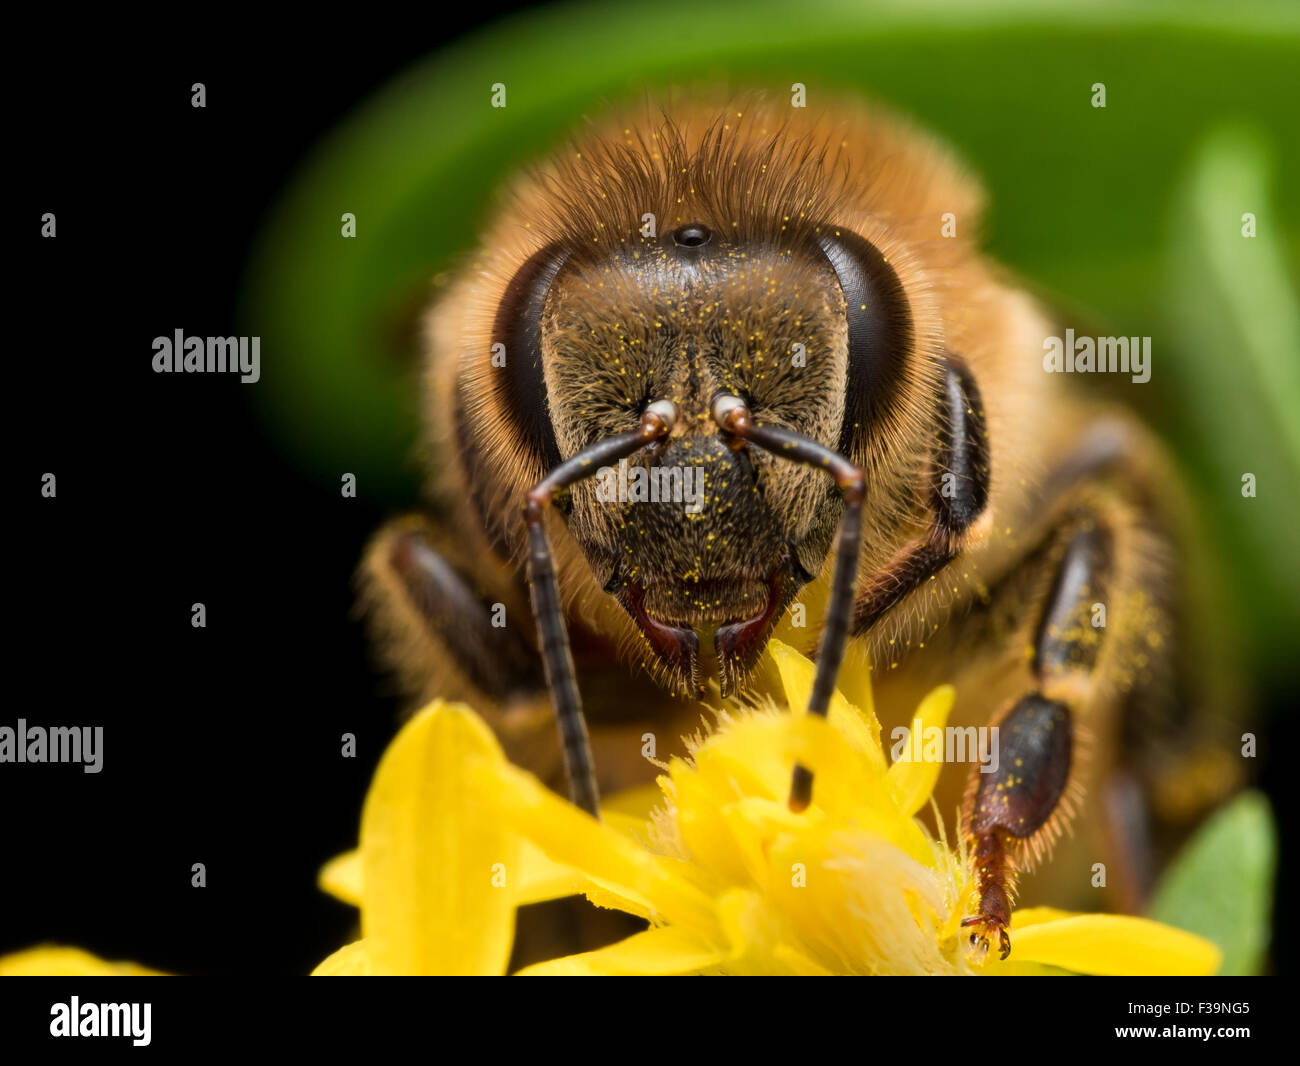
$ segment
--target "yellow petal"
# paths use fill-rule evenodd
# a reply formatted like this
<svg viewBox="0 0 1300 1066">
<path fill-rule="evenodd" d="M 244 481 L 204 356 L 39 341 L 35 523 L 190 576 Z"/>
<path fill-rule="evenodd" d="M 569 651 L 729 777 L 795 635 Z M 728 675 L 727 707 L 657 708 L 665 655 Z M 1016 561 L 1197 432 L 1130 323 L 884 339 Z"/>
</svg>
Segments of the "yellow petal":
<svg viewBox="0 0 1300 1066">
<path fill-rule="evenodd" d="M 520 840 L 518 856 L 519 874 L 515 888 L 516 903 L 520 906 L 582 894 L 588 886 L 588 879 L 579 871 L 570 866 L 555 862 L 529 840 Z"/>
<path fill-rule="evenodd" d="M 837 686 L 850 704 L 858 709 L 861 714 L 869 720 L 875 720 L 873 691 L 871 681 L 871 663 L 865 642 L 847 647 Z"/>
<path fill-rule="evenodd" d="M 646 901 L 667 921 L 697 930 L 715 929 L 711 899 L 679 876 L 670 864 L 551 792 L 532 776 L 503 762 L 478 788 L 482 793 L 491 795 L 499 805 L 502 821 L 507 821 L 524 837 L 539 847 L 552 861 L 575 868 L 612 895 L 625 893 L 630 901 L 629 912 L 638 914 Z"/>
<path fill-rule="evenodd" d="M 816 621 L 824 618 L 829 594 L 830 582 L 826 576 L 819 576 L 801 589 L 798 596 L 798 602 L 804 609 L 802 621 L 804 625 L 794 626 L 796 619 L 793 609 L 786 611 L 773 630 L 773 637 L 796 648 L 804 648 L 808 655 L 814 655 L 817 641 Z"/>
<path fill-rule="evenodd" d="M 0 976 L 158 976 L 166 974 L 128 961 L 107 961 L 78 948 L 53 945 L 43 945 L 0 957 Z"/>
<path fill-rule="evenodd" d="M 728 946 L 728 959 L 734 962 L 749 956 L 761 956 L 762 949 L 771 937 L 767 933 L 768 917 L 766 913 L 762 894 L 758 891 L 732 887 L 720 894 L 717 903 L 720 925 Z"/>
<path fill-rule="evenodd" d="M 872 781 L 864 759 L 850 746 L 845 744 L 839 731 L 815 716 L 805 715 L 790 720 L 788 726 L 791 737 L 791 757 L 810 769 L 815 775 L 813 803 L 837 823 L 850 823 L 901 848 L 922 865 L 934 866 L 935 852 L 927 835 L 914 818 L 902 816 L 883 787 L 883 774 L 878 781 Z"/>
<path fill-rule="evenodd" d="M 735 884 L 746 879 L 748 865 L 740 843 L 735 837 L 723 814 L 728 802 L 719 802 L 714 790 L 709 787 L 708 777 L 689 769 L 682 761 L 674 759 L 669 770 L 674 784 L 677 834 L 689 855 L 707 861 L 710 873 L 720 882 Z M 699 757 L 706 770 L 714 764 L 707 752 L 701 751 Z"/>
<path fill-rule="evenodd" d="M 527 840 L 520 840 L 517 859 L 519 874 L 513 881 L 516 905 L 520 906 L 583 894 L 600 894 L 600 888 L 573 867 L 554 862 L 540 849 Z M 613 795 L 602 801 L 602 815 L 606 824 L 629 837 L 647 830 L 649 811 L 665 797 L 656 784 L 627 790 Z M 318 876 L 318 885 L 325 892 L 346 903 L 360 907 L 362 898 L 362 867 L 360 850 L 354 850 L 337 855 L 322 867 Z"/>
<path fill-rule="evenodd" d="M 979 973 L 983 976 L 994 977 L 1032 977 L 1055 976 L 1079 976 L 1062 969 L 1032 962 L 1018 960 L 1013 952 L 1013 956 L 1004 961 L 996 958 L 987 959 Z"/>
<path fill-rule="evenodd" d="M 827 719 L 849 742 L 854 748 L 866 757 L 871 766 L 882 774 L 886 771 L 886 762 L 880 743 L 880 726 L 873 713 L 851 706 L 840 692 L 836 690 L 831 700 Z M 766 652 L 777 666 L 791 713 L 806 714 L 815 675 L 815 664 L 786 644 L 771 639 Z"/>
<path fill-rule="evenodd" d="M 1031 926 L 1066 918 L 1079 916 L 1076 912 L 1072 912 L 1045 906 L 1022 908 L 1013 911 L 1012 930 L 1021 930 Z"/>
<path fill-rule="evenodd" d="M 639 933 L 602 949 L 548 961 L 525 968 L 519 975 L 530 976 L 666 975 L 692 973 L 716 967 L 724 960 L 720 953 L 688 933 L 674 927 L 662 927 Z"/>
<path fill-rule="evenodd" d="M 503 823 L 493 801 L 482 793 L 483 770 L 507 765 L 491 730 L 466 706 L 436 701 L 409 721 L 385 752 L 365 801 L 361 830 L 362 880 L 362 932 L 374 972 L 401 974 L 503 974 L 512 947 L 514 899 L 510 880 L 519 876 L 516 837 Z"/>
<path fill-rule="evenodd" d="M 783 711 L 766 713 L 760 712 L 732 721 L 725 730 L 709 738 L 693 755 L 693 766 L 675 759 L 670 762 L 670 777 L 678 793 L 675 798 L 678 810 L 684 810 L 693 799 L 680 795 L 681 782 L 685 777 L 694 776 L 700 785 L 693 798 L 718 806 L 749 796 L 757 796 L 771 799 L 786 798 L 792 763 L 789 751 L 778 750 L 776 743 L 792 716 Z"/>
<path fill-rule="evenodd" d="M 1221 961 L 1221 952 L 1213 943 L 1198 936 L 1144 918 L 1112 915 L 1073 915 L 1037 922 L 1024 927 L 1013 920 L 1012 956 L 1022 962 L 1035 962 L 1058 967 L 1078 973 L 1135 976 L 1183 976 L 1210 975 L 1216 972 Z"/>
<path fill-rule="evenodd" d="M 508 881 L 514 892 L 516 906 L 520 906 L 583 894 L 589 886 L 588 879 L 571 867 L 552 862 L 539 848 L 522 839 L 518 843 L 517 863 L 518 875 Z M 360 850 L 356 850 L 338 855 L 323 866 L 318 876 L 318 884 L 321 889 L 343 902 L 360 907 L 362 898 L 362 867 Z"/>
<path fill-rule="evenodd" d="M 842 731 L 819 717 L 804 713 L 766 712 L 759 711 L 735 718 L 694 752 L 695 772 L 705 788 L 702 794 L 717 807 L 753 798 L 784 804 L 788 799 L 792 768 L 799 762 L 817 773 L 813 804 L 829 815 L 857 821 L 871 811 L 892 822 L 904 822 L 884 787 L 883 755 L 877 750 L 879 765 L 847 740 Z M 673 766 L 672 779 L 676 788 L 684 772 Z M 679 811 L 687 810 L 686 802 L 678 802 Z"/>
<path fill-rule="evenodd" d="M 912 738 L 909 733 L 908 746 L 904 750 L 904 757 L 889 767 L 886 777 L 889 790 L 900 810 L 906 816 L 911 817 L 924 806 L 932 793 L 943 765 L 942 761 L 927 761 L 910 759 Z M 929 729 L 943 730 L 955 699 L 955 689 L 949 685 L 943 685 L 930 692 L 922 701 L 915 713 L 911 728 L 914 732 L 919 729 L 923 741 Z"/>
<path fill-rule="evenodd" d="M 630 832 L 643 829 L 655 809 L 663 804 L 665 796 L 658 782 L 626 789 L 601 798 L 600 806 L 602 819 L 617 830 Z"/>
<path fill-rule="evenodd" d="M 729 889 L 717 900 L 720 920 L 729 948 L 723 968 L 726 973 L 741 976 L 830 975 L 829 971 L 797 948 L 781 942 L 783 932 L 780 922 L 775 920 L 769 901 L 764 899 L 764 893 L 751 890 Z"/>
<path fill-rule="evenodd" d="M 531 841 L 520 838 L 518 858 L 520 875 L 515 882 L 516 902 L 520 906 L 578 895 L 603 895 L 603 889 L 580 871 L 571 866 L 553 861 Z M 650 811 L 665 798 L 658 785 L 652 784 L 622 791 L 601 799 L 602 823 L 633 840 L 647 833 Z"/>
<path fill-rule="evenodd" d="M 835 976 L 832 972 L 794 949 L 778 943 L 773 952 L 774 956 L 796 976 Z"/>
<path fill-rule="evenodd" d="M 360 851 L 355 849 L 341 854 L 330 860 L 318 872 L 318 887 L 325 892 L 346 903 L 359 907 L 362 899 L 362 864 Z"/>
<path fill-rule="evenodd" d="M 372 976 L 374 971 L 365 940 L 360 940 L 342 947 L 322 961 L 312 972 L 312 976 Z"/>
<path fill-rule="evenodd" d="M 551 861 L 538 847 L 521 839 L 517 859 L 519 874 L 512 882 L 517 906 L 563 898 L 583 894 L 590 882 L 577 870 Z M 354 850 L 337 856 L 322 867 L 318 876 L 318 885 L 325 892 L 346 903 L 360 907 L 362 898 L 362 867 L 360 850 Z M 616 814 L 605 819 L 621 831 L 630 828 L 633 820 L 630 816 Z M 645 823 L 637 823 L 643 829 Z"/>
<path fill-rule="evenodd" d="M 602 881 L 596 878 L 588 878 L 582 892 L 589 901 L 599 908 L 619 910 L 650 922 L 659 919 L 659 911 L 646 899 L 624 886 Z"/>
</svg>

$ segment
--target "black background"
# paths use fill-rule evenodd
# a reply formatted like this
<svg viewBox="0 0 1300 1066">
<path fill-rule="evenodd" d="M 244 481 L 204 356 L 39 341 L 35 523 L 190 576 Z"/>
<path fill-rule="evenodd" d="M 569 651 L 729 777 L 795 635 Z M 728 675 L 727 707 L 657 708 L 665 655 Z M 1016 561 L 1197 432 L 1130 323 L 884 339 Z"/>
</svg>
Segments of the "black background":
<svg viewBox="0 0 1300 1066">
<path fill-rule="evenodd" d="M 180 973 L 304 973 L 354 934 L 355 912 L 314 887 L 319 864 L 355 843 L 360 805 L 376 761 L 396 726 L 397 705 L 372 663 L 353 609 L 352 573 L 366 539 L 385 517 L 380 506 L 308 480 L 273 448 L 252 408 L 252 389 L 231 376 L 154 374 L 152 338 L 173 333 L 236 336 L 235 306 L 252 239 L 310 147 L 370 93 L 415 60 L 512 5 L 452 6 L 424 24 L 362 16 L 279 27 L 242 21 L 108 28 L 49 45 L 51 27 L 15 28 L 9 46 L 28 62 L 10 92 L 12 167 L 20 185 L 10 253 L 12 334 L 5 393 L 11 435 L 9 549 L 6 723 L 104 726 L 104 770 L 96 776 L 69 766 L 0 766 L 0 952 L 54 941 Z M 1266 789 L 1277 804 L 1290 740 L 1295 716 L 1283 716 L 1262 760 Z M 1292 938 L 1284 913 L 1273 956 L 1280 969 Z M 58 238 L 41 239 L 39 219 L 46 210 L 57 214 Z M 340 758 L 340 736 L 357 735 L 358 758 Z M 208 108 L 190 107 L 191 84 L 207 85 Z M 40 498 L 41 476 L 57 474 L 58 498 Z M 193 602 L 207 605 L 207 629 L 189 624 Z M 194 862 L 207 865 L 207 888 L 190 887 Z M 1293 694 L 1269 693 L 1265 705 L 1293 704 Z"/>
<path fill-rule="evenodd" d="M 7 652 L 11 683 L 3 724 L 104 726 L 104 770 L 95 776 L 71 765 L 5 765 L 0 771 L 4 837 L 0 865 L 0 951 L 57 941 L 179 973 L 305 972 L 353 935 L 356 913 L 314 887 L 319 863 L 355 844 L 361 799 L 398 714 L 353 614 L 352 574 L 367 537 L 385 517 L 378 505 L 305 480 L 267 441 L 248 386 L 235 376 L 154 374 L 152 338 L 173 333 L 236 336 L 236 302 L 251 243 L 275 199 L 312 145 L 368 95 L 404 67 L 508 6 L 476 2 L 419 25 L 359 17 L 279 27 L 233 22 L 136 30 L 122 24 L 46 50 L 20 28 L 10 40 L 41 52 L 12 102 L 21 188 L 9 313 L 23 339 L 10 355 L 6 395 L 11 427 L 20 426 L 10 499 L 21 501 L 11 528 Z M 57 238 L 41 239 L 39 219 L 46 210 L 57 214 Z M 38 495 L 45 472 L 57 474 L 57 499 Z M 340 736 L 356 734 L 358 758 L 342 759 Z M 207 888 L 190 887 L 194 862 L 207 864 Z M 194 602 L 207 605 L 207 629 L 190 626 Z M 192 83 L 207 85 L 207 108 L 191 107 Z"/>
</svg>

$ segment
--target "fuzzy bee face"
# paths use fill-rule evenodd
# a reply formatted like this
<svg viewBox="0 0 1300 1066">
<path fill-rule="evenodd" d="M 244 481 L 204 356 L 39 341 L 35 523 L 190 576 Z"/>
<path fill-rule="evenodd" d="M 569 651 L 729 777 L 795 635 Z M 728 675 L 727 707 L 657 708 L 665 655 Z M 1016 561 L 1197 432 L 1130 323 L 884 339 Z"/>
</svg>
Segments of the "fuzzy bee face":
<svg viewBox="0 0 1300 1066">
<path fill-rule="evenodd" d="M 760 107 L 747 112 L 699 112 L 685 122 L 659 117 L 589 137 L 524 180 L 486 239 L 481 261 L 441 303 L 430 340 L 440 366 L 449 350 L 461 352 L 449 403 L 461 484 L 502 555 L 522 555 L 518 505 L 528 488 L 584 449 L 635 429 L 649 404 L 670 400 L 678 414 L 669 438 L 570 488 L 556 501 L 574 552 L 558 551 L 559 565 L 596 629 L 615 633 L 670 689 L 691 694 L 702 688 L 701 663 L 714 651 L 724 692 L 737 691 L 799 587 L 823 572 L 843 504 L 826 472 L 727 439 L 709 413 L 715 395 L 743 398 L 757 423 L 791 432 L 861 463 L 873 473 L 874 530 L 884 536 L 910 510 L 914 457 L 923 453 L 938 382 L 918 306 L 927 307 L 928 291 L 907 292 L 890 258 L 908 251 L 904 233 L 861 211 L 870 183 L 901 154 L 892 131 L 789 125 L 788 116 Z M 852 148 L 879 154 L 880 162 L 851 166 Z M 598 597 L 636 628 L 620 633 Z M 924 197 L 929 186 L 912 181 L 910 195 Z M 924 147 L 905 150 L 928 162 Z"/>
<path fill-rule="evenodd" d="M 842 427 L 847 350 L 844 299 L 828 261 L 806 240 L 790 247 L 752 242 L 708 218 L 600 255 L 569 256 L 554 280 L 541 327 L 543 363 L 557 445 L 563 457 L 636 426 L 643 410 L 655 400 L 672 400 L 680 416 L 666 447 L 644 450 L 618 469 L 573 487 L 567 525 L 602 584 L 626 609 L 683 691 L 697 689 L 699 649 L 717 645 L 725 682 L 733 683 L 761 650 L 768 632 L 801 584 L 822 568 L 840 506 L 832 485 L 816 470 L 734 450 L 722 439 L 708 409 L 719 391 L 744 396 L 758 416 L 834 448 Z"/>
</svg>

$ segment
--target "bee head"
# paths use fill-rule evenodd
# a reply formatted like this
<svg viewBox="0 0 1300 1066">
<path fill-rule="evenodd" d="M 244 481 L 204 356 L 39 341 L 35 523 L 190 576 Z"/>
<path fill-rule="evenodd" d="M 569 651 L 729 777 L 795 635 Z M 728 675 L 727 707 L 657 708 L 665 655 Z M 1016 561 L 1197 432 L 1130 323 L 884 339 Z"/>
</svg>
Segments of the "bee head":
<svg viewBox="0 0 1300 1066">
<path fill-rule="evenodd" d="M 922 353 L 936 344 L 929 326 L 917 337 L 915 300 L 930 300 L 923 286 L 902 285 L 881 237 L 889 227 L 850 208 L 866 195 L 835 177 L 826 130 L 765 136 L 756 128 L 769 119 L 757 111 L 743 132 L 726 117 L 699 131 L 665 124 L 653 144 L 600 138 L 528 180 L 489 243 L 485 270 L 463 290 L 472 302 L 443 320 L 475 330 L 491 316 L 491 348 L 503 358 L 487 373 L 482 335 L 463 356 L 454 414 L 464 482 L 485 527 L 506 553 L 521 554 L 514 517 L 523 491 L 563 463 L 604 440 L 635 430 L 650 404 L 671 402 L 675 419 L 667 437 L 573 485 L 555 502 L 588 574 L 634 623 L 644 659 L 672 688 L 692 694 L 701 688 L 701 661 L 715 652 L 724 694 L 740 687 L 782 615 L 804 584 L 824 573 L 843 504 L 827 473 L 727 437 L 710 411 L 719 393 L 742 399 L 756 424 L 786 430 L 849 458 L 868 471 L 868 513 L 880 527 L 908 510 L 897 487 L 912 483 L 907 456 L 917 455 L 938 379 Z M 514 253 L 521 220 L 526 220 L 528 253 Z M 878 136 L 882 160 L 894 152 L 894 141 Z M 441 343 L 465 345 L 462 337 L 447 334 Z"/>
<path fill-rule="evenodd" d="M 785 242 L 744 239 L 718 219 L 702 218 L 606 251 L 561 245 L 545 250 L 537 270 L 548 291 L 535 305 L 539 364 L 550 418 L 537 424 L 540 448 L 561 461 L 607 438 L 635 429 L 648 405 L 669 401 L 676 417 L 667 439 L 574 485 L 563 505 L 569 531 L 606 591 L 616 597 L 641 631 L 673 687 L 687 692 L 699 689 L 701 657 L 715 652 L 724 692 L 734 691 L 757 659 L 779 618 L 803 584 L 822 571 L 843 505 L 825 473 L 727 439 L 710 411 L 719 393 L 742 398 L 759 424 L 787 429 L 836 451 L 852 447 L 853 423 L 865 415 L 849 398 L 851 316 L 846 291 L 828 244 L 812 228 Z M 876 322 L 878 338 L 901 344 L 885 323 Z"/>
</svg>

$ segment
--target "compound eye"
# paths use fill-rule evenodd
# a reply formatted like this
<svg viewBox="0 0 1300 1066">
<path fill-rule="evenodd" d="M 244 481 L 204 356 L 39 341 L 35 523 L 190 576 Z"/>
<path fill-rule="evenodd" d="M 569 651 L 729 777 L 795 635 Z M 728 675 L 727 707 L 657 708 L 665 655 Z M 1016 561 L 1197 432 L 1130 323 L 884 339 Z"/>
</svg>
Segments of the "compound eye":
<svg viewBox="0 0 1300 1066">
<path fill-rule="evenodd" d="M 712 236 L 711 230 L 698 222 L 680 227 L 672 232 L 671 236 L 675 245 L 679 247 L 695 249 L 708 244 Z"/>
<path fill-rule="evenodd" d="M 848 370 L 842 431 L 838 451 L 844 455 L 862 454 L 870 427 L 880 425 L 897 411 L 899 384 L 904 381 L 914 334 L 908 298 L 896 273 L 882 252 L 860 235 L 828 225 L 823 228 L 817 242 L 840 284 L 845 299 L 848 331 Z"/>
<path fill-rule="evenodd" d="M 543 474 L 559 465 L 561 457 L 550 417 L 542 354 L 542 319 L 550 288 L 566 262 L 569 252 L 558 240 L 543 248 L 523 263 L 506 288 L 493 324 L 493 342 L 502 344 L 508 354 L 505 369 L 494 377 L 496 390 L 506 417 L 521 434 L 531 461 Z"/>
</svg>

